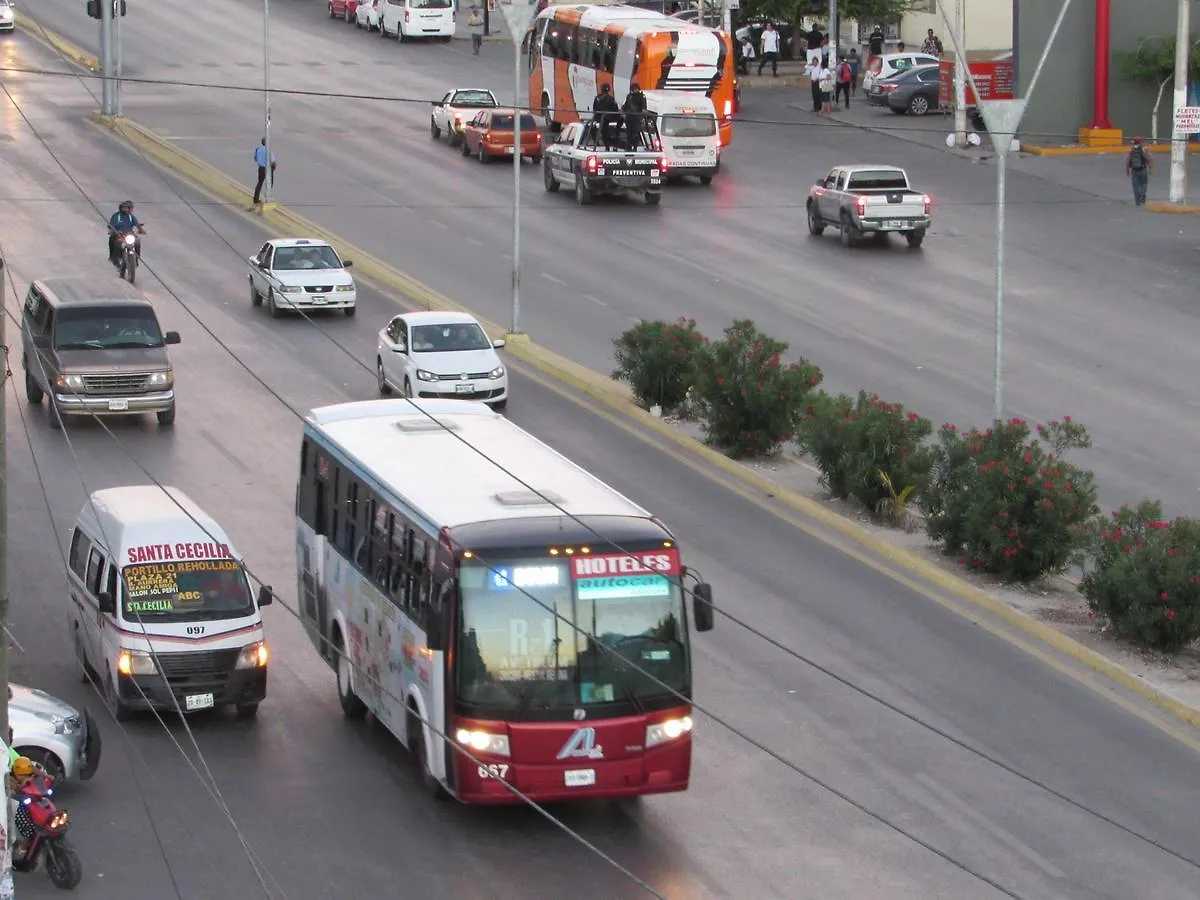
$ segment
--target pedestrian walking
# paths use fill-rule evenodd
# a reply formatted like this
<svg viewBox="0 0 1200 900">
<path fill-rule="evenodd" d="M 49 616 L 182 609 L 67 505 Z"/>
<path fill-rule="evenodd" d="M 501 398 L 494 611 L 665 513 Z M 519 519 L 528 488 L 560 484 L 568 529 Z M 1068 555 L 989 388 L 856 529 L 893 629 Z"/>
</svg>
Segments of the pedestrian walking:
<svg viewBox="0 0 1200 900">
<path fill-rule="evenodd" d="M 766 64 L 770 61 L 773 76 L 778 77 L 777 66 L 780 44 L 780 37 L 772 22 L 767 22 L 761 37 L 762 55 L 758 68 L 758 74 L 761 75 Z"/>
<path fill-rule="evenodd" d="M 851 68 L 851 94 L 856 96 L 859 78 L 861 59 L 856 48 L 851 48 L 847 56 L 847 61 Z"/>
<path fill-rule="evenodd" d="M 267 178 L 268 168 L 268 162 L 267 139 L 264 137 L 254 151 L 254 158 L 258 171 L 256 184 L 253 196 L 253 205 L 257 206 L 261 203 L 260 198 L 262 189 Z M 270 187 L 273 189 L 276 166 L 276 155 L 272 152 L 270 156 L 270 176 L 271 180 Z"/>
<path fill-rule="evenodd" d="M 1126 175 L 1131 178 L 1135 206 L 1140 206 L 1146 204 L 1149 175 L 1152 173 L 1153 163 L 1152 155 L 1144 148 L 1142 137 L 1135 137 L 1125 163 Z"/>
<path fill-rule="evenodd" d="M 844 56 L 839 63 L 836 72 L 836 81 L 834 101 L 835 106 L 844 95 L 845 108 L 849 110 L 850 104 L 851 88 L 853 76 L 853 72 L 848 60 Z"/>
<path fill-rule="evenodd" d="M 467 23 L 472 45 L 473 55 L 479 55 L 481 50 L 484 34 L 485 23 L 482 11 L 477 4 L 471 8 Z"/>
</svg>

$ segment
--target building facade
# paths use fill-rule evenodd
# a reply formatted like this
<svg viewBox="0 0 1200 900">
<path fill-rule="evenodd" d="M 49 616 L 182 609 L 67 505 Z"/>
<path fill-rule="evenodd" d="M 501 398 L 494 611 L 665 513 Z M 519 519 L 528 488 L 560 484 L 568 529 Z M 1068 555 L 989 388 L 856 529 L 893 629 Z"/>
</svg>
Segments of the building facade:
<svg viewBox="0 0 1200 900">
<path fill-rule="evenodd" d="M 904 15 L 900 27 L 900 37 L 908 47 L 919 49 L 931 27 L 941 41 L 947 54 L 953 53 L 953 45 L 946 23 L 947 18 L 953 25 L 961 5 L 964 22 L 965 51 L 972 54 L 990 51 L 1004 52 L 1013 48 L 1013 9 L 1011 3 L 1004 0 L 926 0 Z"/>
</svg>

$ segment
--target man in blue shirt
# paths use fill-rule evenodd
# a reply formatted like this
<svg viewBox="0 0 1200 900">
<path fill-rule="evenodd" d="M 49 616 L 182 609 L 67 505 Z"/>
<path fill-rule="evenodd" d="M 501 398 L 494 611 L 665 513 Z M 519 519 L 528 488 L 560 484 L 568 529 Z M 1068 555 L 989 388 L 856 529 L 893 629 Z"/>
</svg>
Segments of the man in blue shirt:
<svg viewBox="0 0 1200 900">
<path fill-rule="evenodd" d="M 257 181 L 253 197 L 253 204 L 256 206 L 260 204 L 260 194 L 267 176 L 267 162 L 268 156 L 265 136 L 259 146 L 255 148 L 254 156 L 258 171 Z M 276 158 L 273 151 L 270 156 L 271 183 L 273 188 L 273 177 L 276 166 Z"/>
<path fill-rule="evenodd" d="M 130 201 L 124 201 L 119 206 L 118 212 L 114 213 L 109 220 L 109 259 L 114 265 L 118 265 L 120 260 L 118 241 L 121 235 L 130 232 L 145 233 L 144 228 L 133 213 L 134 204 Z"/>
</svg>

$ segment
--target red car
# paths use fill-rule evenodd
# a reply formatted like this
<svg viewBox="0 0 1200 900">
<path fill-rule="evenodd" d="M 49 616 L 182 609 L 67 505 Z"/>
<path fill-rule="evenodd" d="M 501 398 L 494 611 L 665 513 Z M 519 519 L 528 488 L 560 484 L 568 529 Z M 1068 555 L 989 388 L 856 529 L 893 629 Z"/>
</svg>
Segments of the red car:
<svg viewBox="0 0 1200 900">
<path fill-rule="evenodd" d="M 510 108 L 494 108 L 480 111 L 464 126 L 461 145 L 463 156 L 475 155 L 484 164 L 495 157 L 512 157 L 514 144 L 513 125 L 514 110 Z M 521 156 L 530 158 L 534 163 L 540 163 L 543 147 L 542 135 L 533 116 L 528 113 L 523 113 L 520 120 L 521 134 Z"/>
<path fill-rule="evenodd" d="M 356 11 L 359 4 L 360 0 L 328 0 L 328 8 L 330 18 L 342 18 L 346 23 L 355 22 L 356 18 Z"/>
</svg>

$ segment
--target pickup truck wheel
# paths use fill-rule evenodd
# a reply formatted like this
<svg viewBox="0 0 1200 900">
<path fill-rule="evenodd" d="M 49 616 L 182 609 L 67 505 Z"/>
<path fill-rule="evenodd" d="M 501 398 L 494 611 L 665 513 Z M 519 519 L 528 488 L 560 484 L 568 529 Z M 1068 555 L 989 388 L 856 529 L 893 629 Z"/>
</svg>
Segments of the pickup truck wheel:
<svg viewBox="0 0 1200 900">
<path fill-rule="evenodd" d="M 920 95 L 914 95 L 910 101 L 908 108 L 909 113 L 915 116 L 924 116 L 930 111 L 930 103 L 927 97 Z"/>
<path fill-rule="evenodd" d="M 840 219 L 841 234 L 840 235 L 842 245 L 847 248 L 852 247 L 854 241 L 857 237 L 855 229 L 848 213 L 843 212 Z"/>
<path fill-rule="evenodd" d="M 647 193 L 645 196 L 645 201 L 648 206 L 656 206 L 660 204 L 662 197 L 662 193 Z"/>
<path fill-rule="evenodd" d="M 590 204 L 592 199 L 591 194 L 582 176 L 577 173 L 575 183 L 575 195 L 577 204 L 581 206 Z"/>
<path fill-rule="evenodd" d="M 441 132 L 441 130 L 433 119 L 431 117 L 430 130 L 431 134 L 431 138 L 435 140 L 439 139 Z"/>
<path fill-rule="evenodd" d="M 909 247 L 914 249 L 919 248 L 922 246 L 925 235 L 925 230 L 916 230 L 918 231 L 908 232 L 905 236 Z"/>
<path fill-rule="evenodd" d="M 821 220 L 815 203 L 809 203 L 807 212 L 808 228 L 811 235 L 816 236 L 821 236 L 825 230 L 825 226 Z"/>
<path fill-rule="evenodd" d="M 544 187 L 547 192 L 557 192 L 560 186 L 552 171 L 550 160 L 543 160 L 543 167 Z"/>
</svg>

